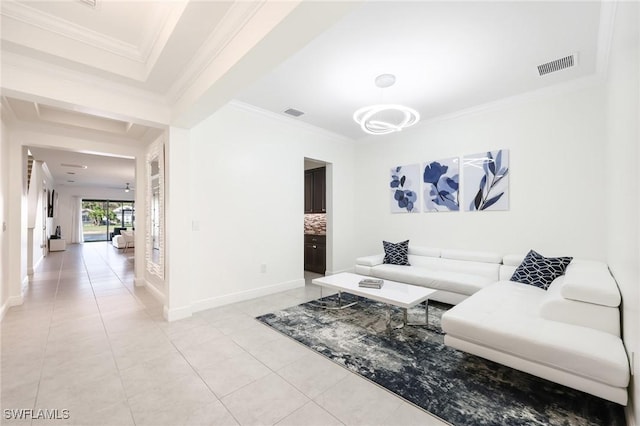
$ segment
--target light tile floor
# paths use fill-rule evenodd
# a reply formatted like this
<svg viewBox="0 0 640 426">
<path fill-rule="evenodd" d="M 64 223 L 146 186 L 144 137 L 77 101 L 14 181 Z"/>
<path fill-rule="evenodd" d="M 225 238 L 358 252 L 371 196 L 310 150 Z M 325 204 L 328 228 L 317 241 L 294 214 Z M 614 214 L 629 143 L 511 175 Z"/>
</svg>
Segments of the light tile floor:
<svg viewBox="0 0 640 426">
<path fill-rule="evenodd" d="M 320 294 L 319 288 L 308 282 L 305 287 L 194 314 L 192 318 L 170 323 L 162 319 L 162 307 L 146 289 L 133 287 L 133 253 L 124 254 L 106 243 L 90 243 L 82 245 L 69 245 L 65 252 L 52 252 L 41 264 L 29 282 L 23 305 L 9 309 L 1 325 L 1 424 L 135 425 L 445 425 L 436 418 L 257 322 L 255 316 L 317 298 Z M 32 409 L 34 417 L 43 409 L 64 418 L 68 409 L 69 419 L 8 420 L 7 410 Z"/>
</svg>

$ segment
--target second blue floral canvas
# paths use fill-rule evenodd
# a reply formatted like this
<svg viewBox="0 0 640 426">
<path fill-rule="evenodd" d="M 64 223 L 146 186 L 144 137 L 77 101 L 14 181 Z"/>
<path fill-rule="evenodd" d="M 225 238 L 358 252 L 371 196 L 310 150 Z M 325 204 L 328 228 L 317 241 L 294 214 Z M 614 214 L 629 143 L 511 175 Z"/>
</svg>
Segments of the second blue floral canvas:
<svg viewBox="0 0 640 426">
<path fill-rule="evenodd" d="M 423 166 L 423 172 L 425 211 L 459 211 L 459 205 L 458 193 L 459 187 L 459 158 L 456 157 L 427 163 Z"/>
</svg>

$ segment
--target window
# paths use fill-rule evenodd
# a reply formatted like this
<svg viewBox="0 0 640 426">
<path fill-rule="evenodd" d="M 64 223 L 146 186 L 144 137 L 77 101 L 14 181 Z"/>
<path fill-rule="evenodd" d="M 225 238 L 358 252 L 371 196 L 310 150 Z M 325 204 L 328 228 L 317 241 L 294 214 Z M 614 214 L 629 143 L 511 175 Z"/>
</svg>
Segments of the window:
<svg viewBox="0 0 640 426">
<path fill-rule="evenodd" d="M 85 242 L 100 241 L 108 241 L 112 239 L 115 232 L 119 232 L 119 228 L 135 229 L 135 203 L 131 201 L 91 200 L 83 200 L 82 205 L 83 233 Z"/>
</svg>

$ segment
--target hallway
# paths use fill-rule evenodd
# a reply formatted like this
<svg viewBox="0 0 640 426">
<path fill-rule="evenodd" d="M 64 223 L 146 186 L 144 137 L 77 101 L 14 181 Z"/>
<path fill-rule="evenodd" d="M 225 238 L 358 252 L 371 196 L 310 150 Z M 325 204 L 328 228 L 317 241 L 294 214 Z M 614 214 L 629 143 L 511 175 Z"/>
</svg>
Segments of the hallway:
<svg viewBox="0 0 640 426">
<path fill-rule="evenodd" d="M 162 306 L 146 290 L 133 287 L 133 253 L 124 254 L 107 243 L 69 245 L 66 252 L 52 252 L 40 265 L 30 281 L 23 306 L 11 308 L 2 322 L 2 424 L 149 425 L 226 425 L 247 424 L 313 425 L 368 424 L 442 424 L 424 412 L 255 321 L 254 316 L 319 297 L 319 289 L 312 285 L 278 294 L 201 312 L 186 320 L 168 323 L 162 319 Z M 27 416 L 26 420 L 8 419 L 6 409 L 15 410 L 12 417 Z M 57 420 L 43 419 L 48 415 L 56 416 Z"/>
</svg>

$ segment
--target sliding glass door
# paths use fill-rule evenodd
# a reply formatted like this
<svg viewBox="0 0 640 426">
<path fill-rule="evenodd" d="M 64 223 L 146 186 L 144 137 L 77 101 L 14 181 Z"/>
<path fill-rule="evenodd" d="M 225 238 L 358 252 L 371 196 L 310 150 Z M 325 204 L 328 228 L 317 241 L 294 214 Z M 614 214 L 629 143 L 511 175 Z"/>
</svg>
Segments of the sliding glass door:
<svg viewBox="0 0 640 426">
<path fill-rule="evenodd" d="M 130 230 L 135 228 L 135 205 L 133 201 L 90 200 L 83 200 L 82 205 L 83 229 L 84 242 L 101 241 L 108 241 L 123 228 Z"/>
</svg>

